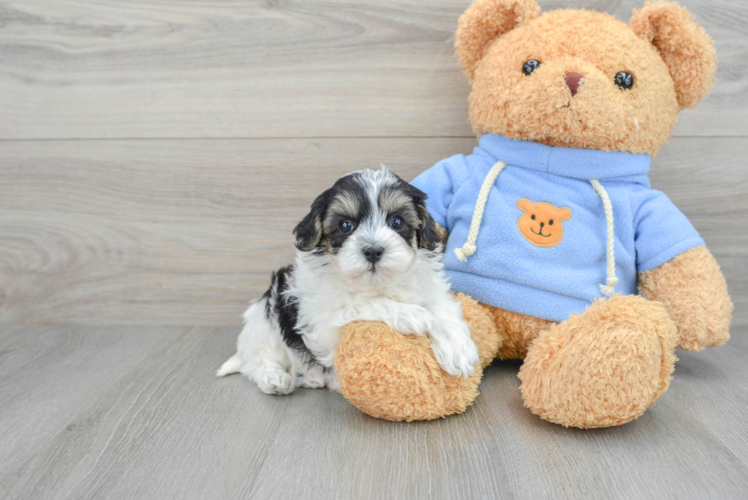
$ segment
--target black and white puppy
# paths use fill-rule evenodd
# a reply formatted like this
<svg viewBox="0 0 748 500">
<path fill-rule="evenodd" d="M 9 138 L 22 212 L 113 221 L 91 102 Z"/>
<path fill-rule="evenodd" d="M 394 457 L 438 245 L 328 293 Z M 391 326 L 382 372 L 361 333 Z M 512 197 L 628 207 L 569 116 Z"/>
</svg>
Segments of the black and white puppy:
<svg viewBox="0 0 748 500">
<path fill-rule="evenodd" d="M 244 314 L 245 326 L 238 339 L 237 352 L 217 371 L 217 377 L 240 371 L 268 394 L 289 394 L 297 387 L 337 389 L 333 365 L 338 341 L 345 325 L 356 320 L 382 321 L 403 334 L 429 335 L 431 347 L 440 366 L 450 374 L 467 377 L 473 373 L 479 355 L 462 316 L 461 304 L 452 299 L 442 266 L 443 249 L 435 225 L 424 205 L 426 195 L 384 168 L 380 170 L 363 170 L 344 176 L 314 201 L 310 212 L 295 228 L 297 252 L 295 262 L 273 274 L 271 286 L 263 297 L 253 302 Z"/>
</svg>

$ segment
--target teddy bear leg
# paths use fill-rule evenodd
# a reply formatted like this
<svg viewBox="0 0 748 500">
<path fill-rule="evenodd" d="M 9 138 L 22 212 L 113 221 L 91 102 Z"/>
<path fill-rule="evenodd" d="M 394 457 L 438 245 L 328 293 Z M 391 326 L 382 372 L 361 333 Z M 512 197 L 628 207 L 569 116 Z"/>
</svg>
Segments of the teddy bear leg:
<svg viewBox="0 0 748 500">
<path fill-rule="evenodd" d="M 475 374 L 467 379 L 450 375 L 441 369 L 432 353 L 428 338 L 424 336 L 404 335 L 393 330 L 383 323 L 367 321 L 348 324 L 338 345 L 335 365 L 341 394 L 360 410 L 374 417 L 396 421 L 430 420 L 465 411 L 476 397 L 483 369 L 495 358 L 501 339 L 499 331 L 481 305 L 470 297 L 460 294 L 454 297 L 462 302 L 463 315 L 470 328 L 472 337 L 478 348 L 480 363 Z"/>
<path fill-rule="evenodd" d="M 592 428 L 619 425 L 639 417 L 668 387 L 676 358 L 674 352 L 677 339 L 676 326 L 661 303 L 647 300 L 639 296 L 618 296 L 596 301 L 583 314 L 571 316 L 568 320 L 552 326 L 534 341 L 520 370 L 521 389 L 526 407 L 543 419 L 569 427 Z"/>
<path fill-rule="evenodd" d="M 530 346 L 536 337 L 556 323 L 552 321 L 525 315 L 484 304 L 482 305 L 503 335 L 503 341 L 499 347 L 497 357 L 502 360 L 515 359 L 524 359 Z"/>
</svg>

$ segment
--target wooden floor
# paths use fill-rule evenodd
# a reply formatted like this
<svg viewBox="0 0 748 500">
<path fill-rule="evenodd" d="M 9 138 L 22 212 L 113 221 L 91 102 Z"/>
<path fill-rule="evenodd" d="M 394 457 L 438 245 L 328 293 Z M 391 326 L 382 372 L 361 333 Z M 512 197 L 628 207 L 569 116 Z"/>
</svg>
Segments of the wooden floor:
<svg viewBox="0 0 748 500">
<path fill-rule="evenodd" d="M 0 498 L 179 498 L 290 498 L 425 498 L 745 498 L 748 487 L 748 387 L 748 339 L 742 334 L 727 347 L 700 353 L 681 353 L 673 385 L 654 407 L 632 423 L 616 428 L 585 431 L 565 428 L 542 421 L 523 408 L 516 376 L 519 363 L 496 363 L 487 370 L 477 402 L 464 414 L 430 422 L 394 423 L 369 418 L 350 405 L 339 394 L 321 390 L 300 389 L 290 396 L 266 396 L 241 376 L 213 379 L 214 371 L 233 349 L 236 327 L 152 327 L 10 326 L 0 329 L 0 425 L 4 435 L 0 455 Z"/>
<path fill-rule="evenodd" d="M 471 151 L 476 142 L 467 119 L 467 87 L 452 52 L 456 20 L 470 0 L 273 0 L 269 1 L 139 0 L 0 0 L 0 430 L 0 499 L 325 498 L 748 498 L 748 41 L 748 3 L 743 0 L 680 0 L 715 39 L 720 60 L 717 85 L 702 106 L 682 113 L 673 138 L 654 160 L 651 178 L 693 222 L 724 269 L 736 308 L 730 344 L 700 353 L 680 352 L 672 387 L 643 417 L 622 427 L 590 431 L 567 429 L 541 421 L 522 407 L 516 363 L 496 363 L 486 371 L 478 400 L 467 413 L 434 422 L 392 423 L 366 417 L 334 392 L 301 390 L 288 397 L 267 397 L 239 376 L 216 380 L 212 373 L 232 353 L 242 310 L 267 284 L 269 273 L 292 256 L 291 230 L 316 195 L 344 172 L 384 163 L 408 180 L 444 157 Z M 542 8 L 583 7 L 609 12 L 626 21 L 641 0 L 540 0 Z"/>
</svg>

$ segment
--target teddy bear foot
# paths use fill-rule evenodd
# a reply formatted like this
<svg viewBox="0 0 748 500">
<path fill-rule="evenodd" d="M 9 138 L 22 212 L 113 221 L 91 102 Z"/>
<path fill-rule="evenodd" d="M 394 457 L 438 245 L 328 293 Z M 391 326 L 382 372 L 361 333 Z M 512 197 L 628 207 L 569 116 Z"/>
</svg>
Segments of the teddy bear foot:
<svg viewBox="0 0 748 500">
<path fill-rule="evenodd" d="M 564 322 L 553 326 L 534 341 L 519 374 L 525 406 L 545 420 L 568 427 L 591 428 L 620 425 L 639 417 L 668 387 L 676 358 L 674 352 L 677 339 L 676 326 L 660 302 L 649 301 L 639 296 L 617 296 L 608 299 L 596 301 L 581 315 L 574 315 Z"/>
</svg>

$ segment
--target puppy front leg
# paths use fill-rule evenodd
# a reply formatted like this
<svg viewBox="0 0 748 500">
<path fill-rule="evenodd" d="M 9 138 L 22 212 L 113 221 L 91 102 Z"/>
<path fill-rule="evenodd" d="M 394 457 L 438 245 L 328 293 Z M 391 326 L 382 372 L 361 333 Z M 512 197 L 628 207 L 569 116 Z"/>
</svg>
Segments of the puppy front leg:
<svg viewBox="0 0 748 500">
<path fill-rule="evenodd" d="M 430 331 L 432 324 L 432 314 L 428 309 L 420 305 L 400 303 L 390 299 L 371 300 L 364 305 L 346 310 L 342 315 L 338 323 L 341 327 L 351 322 L 358 321 L 378 321 L 383 322 L 398 332 L 405 334 L 424 335 Z"/>
<path fill-rule="evenodd" d="M 344 311 L 332 323 L 341 326 L 335 329 L 334 334 L 314 335 L 304 335 L 305 343 L 314 354 L 318 362 L 328 368 L 333 368 L 336 352 L 337 343 L 342 333 L 342 327 L 349 323 L 357 321 L 379 321 L 386 324 L 396 331 L 404 334 L 425 335 L 432 329 L 432 320 L 433 314 L 423 306 L 401 303 L 391 300 L 374 300 L 361 307 L 351 308 Z"/>
<path fill-rule="evenodd" d="M 433 324 L 429 334 L 431 347 L 437 361 L 444 370 L 452 375 L 467 378 L 475 373 L 475 367 L 479 362 L 479 356 L 477 347 L 471 337 L 470 330 L 463 318 L 461 304 L 448 297 L 442 305 L 432 308 Z"/>
<path fill-rule="evenodd" d="M 432 315 L 428 309 L 418 305 L 406 304 L 399 304 L 392 312 L 392 316 L 383 321 L 396 331 L 405 334 L 410 334 L 422 336 L 428 333 L 433 328 Z"/>
</svg>

